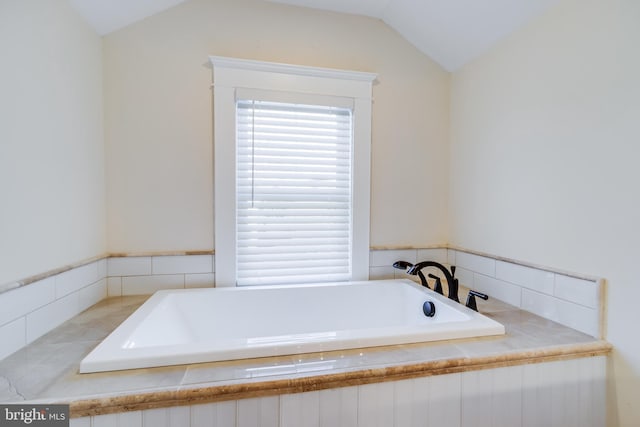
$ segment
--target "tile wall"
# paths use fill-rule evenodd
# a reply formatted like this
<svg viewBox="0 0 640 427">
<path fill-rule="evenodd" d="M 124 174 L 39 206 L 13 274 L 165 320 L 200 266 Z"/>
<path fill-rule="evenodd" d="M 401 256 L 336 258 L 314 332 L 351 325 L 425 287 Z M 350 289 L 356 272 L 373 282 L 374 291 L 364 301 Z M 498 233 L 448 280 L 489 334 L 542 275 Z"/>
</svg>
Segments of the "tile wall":
<svg viewBox="0 0 640 427">
<path fill-rule="evenodd" d="M 52 274 L 43 279 L 21 286 L 17 283 L 10 284 L 0 290 L 0 360 L 13 353 L 108 296 L 151 294 L 157 290 L 208 287 L 214 286 L 214 264 L 213 255 L 201 255 L 109 257 L 87 263 L 57 274 Z"/>
<path fill-rule="evenodd" d="M 208 287 L 213 287 L 215 282 L 214 269 L 214 255 L 179 255 L 111 257 L 107 259 L 107 287 L 109 296 L 134 295 L 151 294 L 157 290 Z"/>
<path fill-rule="evenodd" d="M 407 277 L 405 273 L 392 267 L 394 261 L 403 260 L 413 263 L 425 260 L 432 260 L 449 265 L 457 265 L 456 276 L 462 286 L 479 291 L 512 305 L 599 338 L 603 337 L 603 304 L 604 280 L 597 278 L 578 277 L 512 262 L 453 249 L 414 249 L 410 250 L 371 250 L 370 261 L 370 276 L 371 280 Z"/>
<path fill-rule="evenodd" d="M 107 259 L 101 259 L 37 281 L 18 287 L 0 293 L 0 352 L 1 359 L 18 350 L 103 299 L 107 296 Z"/>
<path fill-rule="evenodd" d="M 158 290 L 211 287 L 215 285 L 214 254 L 194 255 L 114 256 L 92 262 L 29 284 L 0 292 L 0 360 L 16 351 L 107 296 L 150 294 Z M 370 255 L 370 279 L 416 278 L 392 267 L 394 261 L 403 260 L 413 263 L 424 260 L 433 260 L 446 265 L 456 265 L 460 284 L 487 294 L 510 304 L 594 336 L 601 337 L 603 333 L 603 280 L 582 278 L 452 249 L 425 249 L 371 250 Z"/>
</svg>

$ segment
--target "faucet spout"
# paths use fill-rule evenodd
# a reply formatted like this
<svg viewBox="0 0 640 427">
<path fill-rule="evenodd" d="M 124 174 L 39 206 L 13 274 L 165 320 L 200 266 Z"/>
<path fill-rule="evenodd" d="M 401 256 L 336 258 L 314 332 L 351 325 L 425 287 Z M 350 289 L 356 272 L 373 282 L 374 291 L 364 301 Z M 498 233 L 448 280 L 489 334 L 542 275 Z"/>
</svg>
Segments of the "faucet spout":
<svg viewBox="0 0 640 427">
<path fill-rule="evenodd" d="M 428 267 L 433 267 L 439 269 L 443 274 L 446 280 L 448 289 L 448 298 L 457 302 L 459 302 L 458 293 L 458 279 L 454 277 L 455 271 L 455 267 L 452 268 L 453 273 L 448 270 L 445 266 L 437 262 L 433 261 L 422 261 L 412 266 L 408 269 L 407 273 L 412 275 L 416 275 L 421 273 L 421 269 Z"/>
<path fill-rule="evenodd" d="M 401 260 L 394 263 L 393 267 L 397 269 L 403 270 L 407 269 L 408 270 L 412 268 L 413 264 L 406 261 Z M 430 289 L 428 282 L 422 272 L 418 271 L 417 274 L 420 279 L 422 286 L 426 287 Z M 414 275 L 417 273 L 410 273 Z"/>
</svg>

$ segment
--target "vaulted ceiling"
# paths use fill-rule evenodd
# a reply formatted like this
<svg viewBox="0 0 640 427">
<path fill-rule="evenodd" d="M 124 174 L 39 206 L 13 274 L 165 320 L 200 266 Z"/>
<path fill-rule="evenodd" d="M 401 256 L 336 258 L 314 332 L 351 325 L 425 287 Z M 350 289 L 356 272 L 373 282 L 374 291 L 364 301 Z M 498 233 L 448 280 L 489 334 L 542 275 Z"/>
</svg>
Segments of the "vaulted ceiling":
<svg viewBox="0 0 640 427">
<path fill-rule="evenodd" d="M 484 52 L 500 39 L 532 19 L 560 0 L 266 0 L 274 2 L 372 17 L 380 19 L 395 30 L 424 53 L 450 71 L 454 71 Z M 186 0 L 70 0 L 79 13 L 87 19 L 100 35 L 104 35 L 181 3 Z"/>
</svg>

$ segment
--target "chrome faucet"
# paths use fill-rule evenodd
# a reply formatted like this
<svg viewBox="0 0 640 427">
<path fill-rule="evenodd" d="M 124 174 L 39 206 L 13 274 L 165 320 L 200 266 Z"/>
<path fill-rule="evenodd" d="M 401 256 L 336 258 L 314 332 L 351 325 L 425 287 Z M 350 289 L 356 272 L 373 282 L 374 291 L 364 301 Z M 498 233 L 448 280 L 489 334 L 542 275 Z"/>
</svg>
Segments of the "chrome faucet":
<svg viewBox="0 0 640 427">
<path fill-rule="evenodd" d="M 418 275 L 422 280 L 424 276 L 421 271 L 424 267 L 434 267 L 441 270 L 446 279 L 448 290 L 448 298 L 457 302 L 459 302 L 458 293 L 458 280 L 455 276 L 456 267 L 451 265 L 451 272 L 443 265 L 434 261 L 423 261 L 412 265 L 404 261 L 395 262 L 393 267 L 400 268 L 401 266 L 408 267 L 407 273 L 411 275 Z M 436 288 L 438 288 L 439 277 L 436 281 Z M 423 286 L 426 281 L 425 278 L 423 281 Z M 433 275 L 429 275 L 429 277 L 433 277 Z"/>
</svg>

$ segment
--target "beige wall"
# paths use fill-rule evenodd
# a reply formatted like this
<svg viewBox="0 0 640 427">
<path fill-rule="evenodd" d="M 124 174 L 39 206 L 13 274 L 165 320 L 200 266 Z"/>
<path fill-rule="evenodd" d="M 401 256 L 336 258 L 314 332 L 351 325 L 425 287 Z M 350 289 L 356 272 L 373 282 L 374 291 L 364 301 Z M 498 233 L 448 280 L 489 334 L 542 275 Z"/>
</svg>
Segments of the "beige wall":
<svg viewBox="0 0 640 427">
<path fill-rule="evenodd" d="M 640 131 L 640 3 L 635 0 L 562 0 L 559 5 L 453 75 L 450 94 L 450 76 L 378 20 L 247 0 L 193 0 L 105 37 L 102 58 L 101 41 L 62 0 L 5 0 L 0 3 L 0 94 L 0 195 L 0 284 L 99 254 L 105 250 L 126 252 L 209 249 L 213 246 L 213 200 L 211 82 L 208 54 L 377 72 L 380 78 L 374 89 L 372 208 L 372 246 L 420 246 L 448 242 L 474 250 L 608 278 L 608 338 L 614 345 L 611 425 L 639 425 L 640 409 L 634 399 L 640 391 L 640 343 L 635 335 L 640 292 L 635 265 L 639 237 Z M 102 81 L 104 90 L 108 214 L 105 218 Z M 106 243 L 105 222 L 110 233 Z"/>
<path fill-rule="evenodd" d="M 214 55 L 375 72 L 380 76 L 374 88 L 373 123 L 371 245 L 409 245 L 422 246 L 447 242 L 447 184 L 449 75 L 385 25 L 377 20 L 249 0 L 192 0 L 183 4 L 104 37 L 105 115 L 105 133 L 107 154 L 109 251 L 127 252 L 208 249 L 213 247 L 212 97 L 210 89 L 212 79 L 207 56 Z"/>
<path fill-rule="evenodd" d="M 70 7 L 66 0 L 2 0 L 0 4 L 0 51 L 3 59 L 0 68 L 0 276 L 0 285 L 101 254 L 106 250 L 104 156 L 102 118 L 102 62 L 101 39 Z"/>
<path fill-rule="evenodd" d="M 633 0 L 564 0 L 542 17 L 506 39 L 488 53 L 453 75 L 451 109 L 451 243 L 467 248 L 563 269 L 602 276 L 608 279 L 608 338 L 615 347 L 610 425 L 640 425 L 640 411 L 636 398 L 640 392 L 640 341 L 637 336 L 640 290 L 637 267 L 640 241 L 640 167 L 640 2 Z"/>
</svg>

